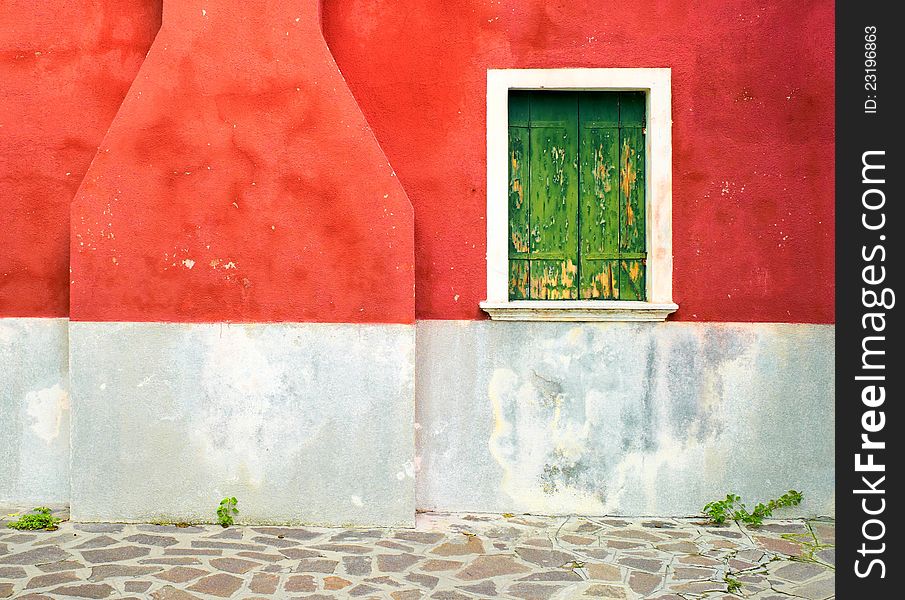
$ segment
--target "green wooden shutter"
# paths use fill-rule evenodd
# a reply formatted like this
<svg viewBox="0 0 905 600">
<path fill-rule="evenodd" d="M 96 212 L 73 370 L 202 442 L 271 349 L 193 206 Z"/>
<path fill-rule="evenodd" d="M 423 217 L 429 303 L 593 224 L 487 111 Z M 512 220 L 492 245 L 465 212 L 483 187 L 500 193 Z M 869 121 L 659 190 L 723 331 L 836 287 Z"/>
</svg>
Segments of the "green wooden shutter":
<svg viewBox="0 0 905 600">
<path fill-rule="evenodd" d="M 510 92 L 509 100 L 509 299 L 645 299 L 645 270 L 646 258 L 644 160 L 645 95 L 641 92 Z"/>
</svg>

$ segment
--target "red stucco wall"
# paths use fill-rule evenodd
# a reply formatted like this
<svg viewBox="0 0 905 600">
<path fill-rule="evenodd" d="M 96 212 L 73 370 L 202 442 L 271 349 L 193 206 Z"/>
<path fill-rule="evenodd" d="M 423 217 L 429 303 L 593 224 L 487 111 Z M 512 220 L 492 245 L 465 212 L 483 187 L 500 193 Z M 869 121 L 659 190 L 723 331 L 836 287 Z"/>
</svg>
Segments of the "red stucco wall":
<svg viewBox="0 0 905 600">
<path fill-rule="evenodd" d="M 324 0 L 324 32 L 337 61 L 416 209 L 417 317 L 454 320 L 484 318 L 477 304 L 485 296 L 485 73 L 487 68 L 611 67 L 671 67 L 673 83 L 673 189 L 674 298 L 681 306 L 676 319 L 727 321 L 833 322 L 833 212 L 834 4 L 826 1 L 636 1 L 462 0 L 456 1 Z"/>
<path fill-rule="evenodd" d="M 410 323 L 414 321 L 413 209 L 332 59 L 321 33 L 317 0 L 166 0 L 161 29 L 72 205 L 71 256 L 71 319 L 79 320 L 170 321 L 297 321 Z"/>
<path fill-rule="evenodd" d="M 69 305 L 69 205 L 107 129 L 148 50 L 160 24 L 161 0 L 97 0 L 92 2 L 59 0 L 3 0 L 0 4 L 0 224 L 4 233 L 0 251 L 0 316 L 67 316 Z"/>
<path fill-rule="evenodd" d="M 69 204 L 160 23 L 160 0 L 100 0 L 74 3 L 10 1 L 0 4 L 0 214 L 6 235 L 0 258 L 0 316 L 66 316 L 71 280 L 73 318 L 107 320 L 412 321 L 412 286 L 416 283 L 415 315 L 420 318 L 483 319 L 477 304 L 485 296 L 485 74 L 487 67 L 666 66 L 673 68 L 674 295 L 683 320 L 833 322 L 833 4 L 829 2 L 549 2 L 544 0 L 458 1 L 324 0 L 323 31 L 368 123 L 364 121 L 321 41 L 316 1 L 175 0 L 166 6 L 166 24 L 72 206 L 72 277 L 69 273 Z M 413 251 L 410 201 L 415 207 Z"/>
</svg>

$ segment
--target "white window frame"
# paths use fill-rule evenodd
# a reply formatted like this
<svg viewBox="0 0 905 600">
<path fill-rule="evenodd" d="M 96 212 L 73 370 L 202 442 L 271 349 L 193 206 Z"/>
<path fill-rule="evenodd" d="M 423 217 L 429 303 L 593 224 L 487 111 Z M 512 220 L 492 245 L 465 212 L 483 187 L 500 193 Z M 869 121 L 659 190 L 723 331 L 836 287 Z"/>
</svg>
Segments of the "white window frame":
<svg viewBox="0 0 905 600">
<path fill-rule="evenodd" d="M 679 307 L 672 300 L 672 213 L 671 68 L 566 68 L 562 69 L 487 69 L 487 299 L 479 305 L 495 320 L 617 321 L 662 321 Z M 509 300 L 508 213 L 508 98 L 510 90 L 625 91 L 644 91 L 647 101 L 645 181 L 647 262 L 646 279 L 647 301 L 594 300 Z"/>
</svg>

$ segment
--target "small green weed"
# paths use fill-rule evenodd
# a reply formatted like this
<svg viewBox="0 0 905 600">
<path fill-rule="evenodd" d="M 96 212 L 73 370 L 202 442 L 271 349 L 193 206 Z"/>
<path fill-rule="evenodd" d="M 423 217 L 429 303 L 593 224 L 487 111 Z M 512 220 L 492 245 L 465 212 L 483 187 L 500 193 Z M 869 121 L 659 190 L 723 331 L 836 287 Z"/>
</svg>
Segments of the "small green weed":
<svg viewBox="0 0 905 600">
<path fill-rule="evenodd" d="M 778 498 L 770 500 L 766 503 L 758 503 L 750 513 L 738 495 L 728 494 L 725 499 L 708 503 L 703 509 L 703 513 L 708 517 L 713 524 L 722 525 L 729 519 L 754 527 L 760 526 L 765 518 L 772 516 L 773 511 L 779 508 L 798 505 L 802 501 L 803 493 L 794 490 L 790 490 Z"/>
<path fill-rule="evenodd" d="M 238 515 L 240 511 L 236 508 L 238 500 L 234 497 L 226 497 L 221 501 L 217 510 L 218 523 L 223 527 L 228 527 L 234 524 L 234 515 Z"/>
<path fill-rule="evenodd" d="M 727 591 L 730 593 L 735 593 L 741 591 L 742 583 L 727 573 L 724 577 L 724 581 L 727 585 Z"/>
<path fill-rule="evenodd" d="M 35 507 L 32 512 L 21 516 L 18 520 L 7 524 L 8 527 L 19 530 L 37 530 L 44 529 L 50 531 L 58 529 L 58 525 L 62 519 L 52 516 L 51 508 L 43 507 Z"/>
</svg>

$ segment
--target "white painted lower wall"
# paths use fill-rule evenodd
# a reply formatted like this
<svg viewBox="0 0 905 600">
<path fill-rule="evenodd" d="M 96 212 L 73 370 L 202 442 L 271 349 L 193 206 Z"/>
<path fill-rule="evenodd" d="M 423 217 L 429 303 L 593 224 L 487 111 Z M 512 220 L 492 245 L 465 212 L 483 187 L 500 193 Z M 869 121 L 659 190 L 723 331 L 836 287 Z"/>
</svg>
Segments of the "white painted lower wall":
<svg viewBox="0 0 905 600">
<path fill-rule="evenodd" d="M 645 515 L 697 514 L 704 503 L 732 491 L 754 502 L 795 487 L 805 492 L 805 504 L 785 515 L 834 515 L 834 327 L 825 325 L 681 323 L 565 323 L 422 321 L 415 325 L 75 323 L 62 319 L 0 319 L 0 410 L 9 417 L 0 420 L 0 503 L 71 503 L 74 520 L 169 521 L 211 520 L 222 496 L 239 497 L 242 521 L 366 525 L 412 525 L 415 508 L 438 510 Z M 72 368 L 71 395 L 67 360 Z"/>
<path fill-rule="evenodd" d="M 72 392 L 71 518 L 84 521 L 212 521 L 220 498 L 237 496 L 241 513 L 236 522 L 410 526 L 414 523 L 414 382 L 414 326 L 399 325 L 345 324 L 198 324 L 73 322 L 70 326 Z"/>
<path fill-rule="evenodd" d="M 0 322 L 0 431 L 0 502 L 12 504 L 46 504 L 67 502 L 69 497 L 69 429 L 68 320 L 47 318 L 2 318 Z"/>
<path fill-rule="evenodd" d="M 420 321 L 417 326 L 417 501 L 419 509 L 554 514 L 697 515 L 705 503 L 735 491 L 752 504 L 794 488 L 805 492 L 805 503 L 784 515 L 834 515 L 834 327 L 824 325 L 685 323 L 549 323 L 470 321 Z"/>
</svg>

